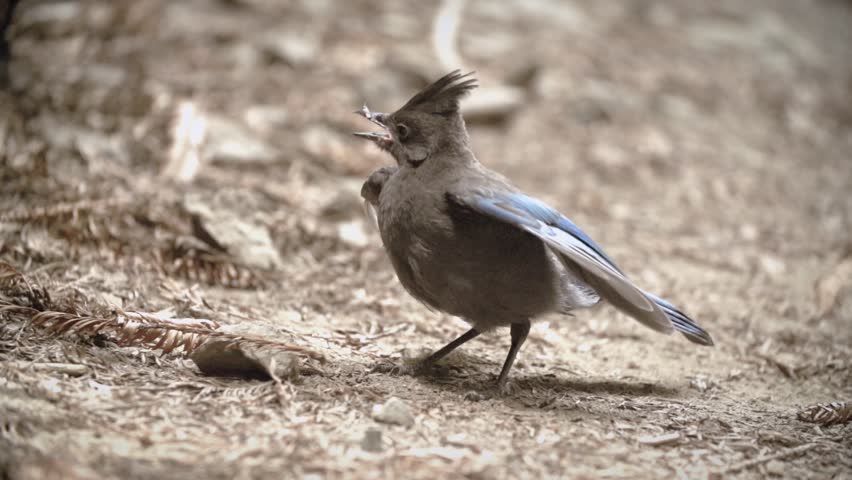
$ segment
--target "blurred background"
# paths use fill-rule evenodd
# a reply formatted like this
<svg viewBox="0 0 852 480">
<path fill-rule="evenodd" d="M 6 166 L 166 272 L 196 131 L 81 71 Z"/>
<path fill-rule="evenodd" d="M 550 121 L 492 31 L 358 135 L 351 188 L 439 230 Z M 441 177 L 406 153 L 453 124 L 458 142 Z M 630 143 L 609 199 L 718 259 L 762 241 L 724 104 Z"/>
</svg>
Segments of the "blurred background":
<svg viewBox="0 0 852 480">
<path fill-rule="evenodd" d="M 219 477 L 313 475 L 501 478 L 524 475 L 700 477 L 715 473 L 806 476 L 850 475 L 849 423 L 821 429 L 800 415 L 809 405 L 852 399 L 852 2 L 837 0 L 464 1 L 92 0 L 0 0 L 5 44 L 0 47 L 0 259 L 7 270 L 0 299 L 0 416 L 8 420 L 0 435 L 0 464 L 12 478 L 207 475 Z M 556 206 L 596 239 L 641 286 L 680 305 L 712 333 L 718 347 L 707 349 L 649 332 L 609 308 L 536 323 L 514 373 L 518 391 L 507 399 L 470 399 L 496 376 L 509 339 L 504 331 L 465 346 L 442 377 L 421 379 L 367 373 L 371 365 L 436 348 L 466 329 L 463 322 L 430 312 L 403 292 L 362 209 L 358 190 L 370 171 L 393 160 L 349 133 L 371 127 L 353 112 L 366 103 L 374 111 L 394 111 L 421 87 L 455 68 L 476 71 L 481 87 L 462 104 L 477 157 L 527 191 Z M 102 336 L 49 336 L 17 314 L 28 311 L 117 319 L 128 311 L 215 321 L 220 331 L 280 340 L 317 353 L 325 362 L 305 367 L 297 383 L 206 378 L 179 353 L 157 353 L 164 344 L 130 345 Z M 372 408 L 400 396 L 411 418 L 391 427 Z M 86 365 L 79 375 L 33 368 L 31 363 Z"/>
</svg>

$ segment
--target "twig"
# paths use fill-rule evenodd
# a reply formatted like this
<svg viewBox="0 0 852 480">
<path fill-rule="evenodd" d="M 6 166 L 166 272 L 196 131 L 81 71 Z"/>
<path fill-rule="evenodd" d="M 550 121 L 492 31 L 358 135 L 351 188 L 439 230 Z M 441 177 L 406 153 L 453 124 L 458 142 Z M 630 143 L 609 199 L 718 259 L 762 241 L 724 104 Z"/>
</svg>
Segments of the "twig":
<svg viewBox="0 0 852 480">
<path fill-rule="evenodd" d="M 162 171 L 162 175 L 176 180 L 182 183 L 191 183 L 200 169 L 203 160 L 201 151 L 206 137 L 207 129 L 207 119 L 202 111 L 192 101 L 182 101 L 177 108 L 176 119 L 173 128 L 172 138 L 173 142 L 169 154 L 169 160 Z"/>
<path fill-rule="evenodd" d="M 806 452 L 819 446 L 817 443 L 810 443 L 791 448 L 769 455 L 763 455 L 757 458 L 740 462 L 730 466 L 720 473 L 722 475 L 748 469 L 756 466 L 765 463 L 775 460 L 781 459 L 800 454 Z"/>
<path fill-rule="evenodd" d="M 457 49 L 457 40 L 462 11 L 466 0 L 444 0 L 441 5 L 437 13 L 433 23 L 432 36 L 432 42 L 436 55 L 441 66 L 444 71 L 449 71 L 463 68 L 463 61 Z"/>
<path fill-rule="evenodd" d="M 645 436 L 638 438 L 639 443 L 640 443 L 652 446 L 660 446 L 669 445 L 677 443 L 681 440 L 681 436 L 679 432 L 670 432 L 670 433 L 653 436 Z"/>
<path fill-rule="evenodd" d="M 444 0 L 437 12 L 433 22 L 432 31 L 432 44 L 439 64 L 444 72 L 458 69 L 464 70 L 464 60 L 459 52 L 458 43 L 459 32 L 466 0 Z M 466 121 L 477 121 L 501 119 L 521 108 L 526 97 L 526 91 L 520 87 L 503 84 L 498 84 L 481 89 L 476 96 L 467 97 L 462 106 Z"/>
<path fill-rule="evenodd" d="M 27 369 L 43 372 L 49 372 L 61 374 L 66 374 L 70 376 L 81 376 L 86 374 L 89 370 L 87 365 L 67 363 L 51 363 L 53 362 L 43 363 L 15 362 L 14 366 L 22 370 Z"/>
</svg>

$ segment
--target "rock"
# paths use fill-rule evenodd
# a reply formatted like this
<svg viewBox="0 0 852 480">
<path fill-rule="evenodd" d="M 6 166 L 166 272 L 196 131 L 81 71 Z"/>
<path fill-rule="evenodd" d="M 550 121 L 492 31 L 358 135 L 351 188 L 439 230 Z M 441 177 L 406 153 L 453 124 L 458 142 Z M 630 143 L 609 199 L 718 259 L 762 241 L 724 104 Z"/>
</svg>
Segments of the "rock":
<svg viewBox="0 0 852 480">
<path fill-rule="evenodd" d="M 762 270 L 769 275 L 775 277 L 779 276 L 786 272 L 786 263 L 780 258 L 771 254 L 767 254 L 759 256 L 759 264 Z"/>
<path fill-rule="evenodd" d="M 252 201 L 242 191 L 223 191 L 217 193 L 212 199 L 199 195 L 188 196 L 184 201 L 184 207 L 191 214 L 195 215 L 198 228 L 202 230 L 241 264 L 262 269 L 272 269 L 281 266 L 280 254 L 273 244 L 268 228 L 264 225 L 244 216 L 236 211 L 228 209 L 228 205 L 240 204 L 245 205 Z M 207 240 L 208 245 L 212 242 Z"/>
<path fill-rule="evenodd" d="M 300 322 L 304 319 L 301 313 L 295 310 L 283 310 L 275 313 L 275 322 L 281 324 L 288 325 Z"/>
<path fill-rule="evenodd" d="M 779 460 L 770 460 L 766 465 L 766 470 L 768 474 L 775 476 L 784 476 L 785 470 L 783 462 Z"/>
<path fill-rule="evenodd" d="M 493 120 L 501 120 L 520 110 L 525 105 L 526 91 L 520 87 L 506 86 L 481 87 L 476 95 L 472 95 L 464 98 L 460 103 L 466 122 L 485 122 Z"/>
<path fill-rule="evenodd" d="M 246 109 L 243 114 L 244 120 L 251 129 L 265 135 L 272 134 L 286 126 L 289 118 L 289 112 L 284 108 L 275 106 L 261 105 L 253 105 Z"/>
<path fill-rule="evenodd" d="M 277 29 L 264 35 L 260 42 L 262 47 L 273 56 L 278 59 L 289 65 L 296 66 L 307 65 L 316 58 L 320 47 L 319 37 L 315 33 L 305 32 L 293 32 L 286 29 Z"/>
<path fill-rule="evenodd" d="M 639 153 L 654 158 L 664 159 L 670 157 L 674 150 L 671 140 L 665 134 L 659 130 L 650 128 L 646 128 L 639 134 L 636 146 Z"/>
<path fill-rule="evenodd" d="M 361 441 L 361 446 L 363 450 L 370 452 L 382 452 L 382 432 L 379 428 L 373 427 L 367 428 Z"/>
<path fill-rule="evenodd" d="M 399 398 L 391 397 L 383 405 L 374 405 L 372 414 L 375 420 L 379 422 L 406 426 L 410 426 L 414 424 L 414 418 L 407 404 Z"/>
<path fill-rule="evenodd" d="M 210 114 L 207 118 L 207 143 L 205 147 L 205 157 L 213 161 L 230 162 L 250 162 L 267 163 L 276 159 L 279 154 L 278 150 L 260 138 L 239 122 L 223 116 Z"/>
<path fill-rule="evenodd" d="M 359 219 L 351 221 L 338 223 L 337 230 L 338 238 L 345 243 L 356 248 L 364 248 L 370 244 L 370 239 L 364 224 L 366 223 Z"/>
<path fill-rule="evenodd" d="M 545 22 L 551 25 L 557 26 L 562 30 L 574 32 L 589 32 L 594 26 L 593 19 L 583 10 L 579 6 L 566 2 L 560 2 L 556 0 L 546 0 L 534 2 L 515 0 L 512 5 L 511 11 L 516 12 L 514 16 L 524 16 Z M 509 11 L 509 7 L 503 9 Z"/>
<path fill-rule="evenodd" d="M 702 393 L 712 389 L 718 386 L 718 383 L 710 379 L 703 375 L 699 375 L 694 377 L 690 380 L 690 387 L 697 390 Z"/>
</svg>

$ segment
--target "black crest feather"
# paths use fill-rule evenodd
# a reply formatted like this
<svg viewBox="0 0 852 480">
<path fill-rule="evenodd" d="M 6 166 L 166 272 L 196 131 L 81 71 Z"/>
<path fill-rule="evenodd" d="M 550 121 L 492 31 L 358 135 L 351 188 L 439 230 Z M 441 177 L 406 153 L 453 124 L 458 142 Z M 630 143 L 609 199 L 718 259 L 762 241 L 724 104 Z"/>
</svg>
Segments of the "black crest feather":
<svg viewBox="0 0 852 480">
<path fill-rule="evenodd" d="M 425 110 L 431 113 L 445 113 L 457 111 L 459 106 L 459 99 L 478 86 L 476 77 L 472 77 L 474 72 L 462 74 L 460 70 L 455 70 L 426 87 L 412 97 L 400 110 Z"/>
</svg>

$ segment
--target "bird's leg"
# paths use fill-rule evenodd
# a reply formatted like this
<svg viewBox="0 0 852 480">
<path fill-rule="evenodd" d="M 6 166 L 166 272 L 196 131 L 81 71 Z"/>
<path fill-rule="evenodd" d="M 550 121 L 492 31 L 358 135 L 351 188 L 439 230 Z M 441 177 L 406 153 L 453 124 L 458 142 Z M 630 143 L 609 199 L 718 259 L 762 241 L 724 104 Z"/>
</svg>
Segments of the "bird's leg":
<svg viewBox="0 0 852 480">
<path fill-rule="evenodd" d="M 531 326 L 529 320 L 522 323 L 513 323 L 511 326 L 511 346 L 497 381 L 497 386 L 501 391 L 505 386 L 509 372 L 516 358 L 517 354 L 527 337 Z"/>
<path fill-rule="evenodd" d="M 374 372 L 381 372 L 398 374 L 415 373 L 423 372 L 428 370 L 436 363 L 442 359 L 454 350 L 468 341 L 478 336 L 482 332 L 472 328 L 439 350 L 433 353 L 424 359 L 419 361 L 413 367 L 382 364 L 378 365 L 371 370 Z"/>
<path fill-rule="evenodd" d="M 481 332 L 473 328 L 472 328 L 460 336 L 426 358 L 418 362 L 415 368 L 418 371 L 422 371 L 427 370 L 454 350 L 468 341 L 478 336 Z"/>
</svg>

